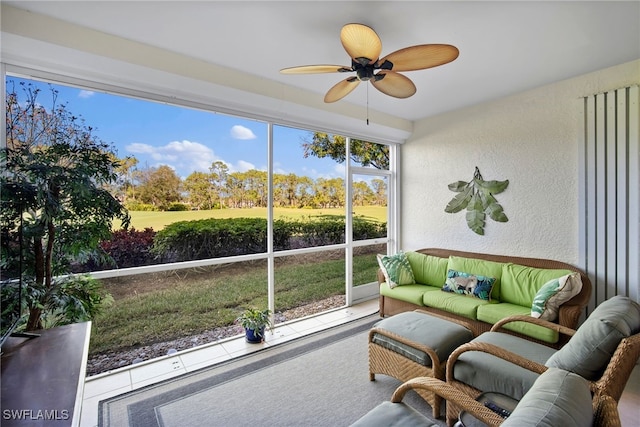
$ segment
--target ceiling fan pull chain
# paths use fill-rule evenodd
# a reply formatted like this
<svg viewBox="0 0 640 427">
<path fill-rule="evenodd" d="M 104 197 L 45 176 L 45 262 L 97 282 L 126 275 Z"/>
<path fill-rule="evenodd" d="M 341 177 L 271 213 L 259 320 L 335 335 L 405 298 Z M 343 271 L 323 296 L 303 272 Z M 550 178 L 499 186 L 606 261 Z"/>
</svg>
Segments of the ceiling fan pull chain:
<svg viewBox="0 0 640 427">
<path fill-rule="evenodd" d="M 366 88 L 366 124 L 369 125 L 369 85 L 367 85 Z"/>
</svg>

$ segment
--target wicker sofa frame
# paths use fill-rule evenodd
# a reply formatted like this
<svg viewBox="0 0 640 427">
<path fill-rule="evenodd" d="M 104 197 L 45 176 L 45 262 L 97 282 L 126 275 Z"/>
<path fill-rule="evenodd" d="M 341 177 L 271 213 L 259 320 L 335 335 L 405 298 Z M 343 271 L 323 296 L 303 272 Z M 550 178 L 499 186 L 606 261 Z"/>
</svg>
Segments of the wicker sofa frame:
<svg viewBox="0 0 640 427">
<path fill-rule="evenodd" d="M 579 273 L 583 285 L 580 293 L 560 307 L 557 323 L 567 328 L 576 329 L 581 316 L 590 299 L 592 287 L 590 280 L 583 271 L 572 265 L 559 261 L 547 259 L 532 258 L 469 252 L 437 248 L 426 248 L 415 251 L 428 255 L 444 258 L 451 256 L 480 259 L 497 262 L 512 263 L 536 268 L 557 269 L 564 269 L 574 271 Z M 380 317 L 390 316 L 406 311 L 412 311 L 418 309 L 454 320 L 466 326 L 477 336 L 492 329 L 493 324 L 471 319 L 431 307 L 423 306 L 403 301 L 387 296 L 380 295 L 379 299 Z M 539 342 L 545 345 L 550 344 L 514 332 L 510 333 L 532 341 Z M 562 336 L 560 340 L 552 347 L 559 348 L 569 339 Z M 382 271 L 378 269 L 377 278 L 379 285 L 385 281 Z"/>
<path fill-rule="evenodd" d="M 608 363 L 600 378 L 589 382 L 595 400 L 607 395 L 617 405 L 632 371 L 640 356 L 640 333 L 622 339 Z M 451 354 L 446 363 L 446 383 L 474 400 L 482 391 L 456 380 L 453 376 L 455 363 L 462 353 L 470 351 L 478 351 L 490 354 L 500 358 L 507 362 L 512 363 L 536 373 L 541 374 L 549 368 L 543 365 L 497 346 L 486 343 L 470 342 L 459 347 Z M 525 321 L 554 329 L 569 338 L 575 334 L 575 330 L 549 322 L 527 316 L 510 316 L 492 326 L 491 332 L 509 332 L 501 330 L 502 326 L 513 321 Z M 451 402 L 447 402 L 446 413 L 447 423 L 450 427 L 456 420 L 461 407 Z"/>
</svg>

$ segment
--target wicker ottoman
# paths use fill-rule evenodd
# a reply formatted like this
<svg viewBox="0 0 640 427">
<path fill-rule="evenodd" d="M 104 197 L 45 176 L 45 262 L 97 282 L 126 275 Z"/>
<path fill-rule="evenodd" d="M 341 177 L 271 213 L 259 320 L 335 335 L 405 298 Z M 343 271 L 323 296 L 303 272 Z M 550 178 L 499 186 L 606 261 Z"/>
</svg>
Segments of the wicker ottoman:
<svg viewBox="0 0 640 427">
<path fill-rule="evenodd" d="M 375 380 L 375 374 L 384 374 L 395 378 L 402 382 L 416 377 L 427 376 L 445 380 L 445 371 L 446 361 L 450 354 L 459 346 L 473 339 L 473 333 L 468 328 L 449 319 L 444 319 L 423 311 L 418 310 L 410 312 L 404 312 L 380 321 L 369 331 L 369 372 L 370 380 Z M 431 392 L 420 390 L 419 394 L 432 406 L 434 418 L 439 418 L 442 399 Z"/>
</svg>

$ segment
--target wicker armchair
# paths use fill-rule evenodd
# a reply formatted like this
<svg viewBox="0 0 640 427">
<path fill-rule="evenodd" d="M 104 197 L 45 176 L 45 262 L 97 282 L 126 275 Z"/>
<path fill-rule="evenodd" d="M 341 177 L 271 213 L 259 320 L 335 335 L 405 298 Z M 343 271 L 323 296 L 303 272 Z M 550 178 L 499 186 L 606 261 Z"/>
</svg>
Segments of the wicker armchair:
<svg viewBox="0 0 640 427">
<path fill-rule="evenodd" d="M 390 400 L 391 404 L 406 405 L 401 402 L 408 391 L 412 391 L 421 394 L 425 392 L 434 393 L 446 400 L 448 405 L 455 405 L 489 426 L 499 426 L 506 420 L 485 406 L 469 396 L 461 393 L 454 387 L 438 379 L 429 377 L 418 377 L 401 384 L 394 392 Z M 595 396 L 592 402 L 593 412 L 593 427 L 621 427 L 621 423 L 616 402 L 612 397 L 605 395 Z M 353 426 L 396 425 L 389 424 L 385 417 L 385 412 L 394 408 L 386 401 L 357 421 Z M 408 416 L 401 418 L 394 414 L 396 424 L 404 427 L 413 426 L 435 426 L 434 422 L 421 414 L 416 414 L 414 408 L 406 407 L 401 407 Z"/>
<path fill-rule="evenodd" d="M 590 387 L 597 400 L 606 395 L 617 404 L 635 364 L 640 356 L 640 334 L 636 328 L 634 334 L 621 339 L 599 377 L 590 379 Z M 446 380 L 448 384 L 474 399 L 485 390 L 480 390 L 461 381 L 456 378 L 456 364 L 461 356 L 469 352 L 479 352 L 491 355 L 536 374 L 540 375 L 549 368 L 544 364 L 527 358 L 514 352 L 488 342 L 481 342 L 475 340 L 457 348 L 449 357 L 446 368 Z M 570 339 L 576 334 L 574 330 L 555 324 L 526 316 L 514 316 L 504 319 L 495 325 L 489 333 L 502 333 L 498 332 L 504 324 L 513 321 L 524 321 L 542 325 L 551 328 L 555 328 L 559 333 L 567 335 Z M 460 408 L 457 404 L 447 404 L 447 424 L 452 425 L 457 418 Z M 514 336 L 511 341 L 517 345 L 517 340 L 526 341 Z M 515 382 L 527 380 L 510 378 Z M 513 396 L 519 400 L 521 396 Z"/>
</svg>

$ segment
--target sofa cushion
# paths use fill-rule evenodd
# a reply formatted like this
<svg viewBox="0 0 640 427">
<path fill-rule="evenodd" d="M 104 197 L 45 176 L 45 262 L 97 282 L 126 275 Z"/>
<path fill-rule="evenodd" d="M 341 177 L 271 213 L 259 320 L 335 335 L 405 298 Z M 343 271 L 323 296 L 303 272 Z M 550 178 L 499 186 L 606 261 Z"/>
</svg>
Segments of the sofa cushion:
<svg viewBox="0 0 640 427">
<path fill-rule="evenodd" d="M 549 321 L 555 321 L 558 317 L 559 307 L 568 301 L 580 292 L 582 288 L 582 282 L 579 273 L 571 273 L 558 278 L 552 279 L 540 288 L 534 297 L 531 309 L 531 316 Z"/>
<path fill-rule="evenodd" d="M 498 304 L 491 304 L 479 306 L 477 312 L 477 319 L 487 323 L 494 324 L 506 317 L 514 315 L 529 315 L 530 311 L 529 307 L 524 307 L 508 303 L 502 302 Z M 550 343 L 556 343 L 560 337 L 557 332 L 541 326 L 525 322 L 510 322 L 505 325 L 504 329 L 519 333 Z"/>
<path fill-rule="evenodd" d="M 544 427 L 579 427 L 592 425 L 593 419 L 592 399 L 589 384 L 584 378 L 570 372 L 554 368 L 550 368 L 542 374 L 518 404 L 512 413 L 500 426 L 509 427 L 525 427 L 529 426 Z"/>
<path fill-rule="evenodd" d="M 626 296 L 615 296 L 598 305 L 567 343 L 554 355 L 546 362 L 546 366 L 559 368 L 576 373 L 589 380 L 596 380 L 601 376 L 621 340 L 634 334 L 640 332 L 640 305 Z"/>
<path fill-rule="evenodd" d="M 532 306 L 534 296 L 542 286 L 551 280 L 572 273 L 572 271 L 564 269 L 544 269 L 529 267 L 511 263 L 508 263 L 503 266 L 501 277 L 502 285 L 500 293 L 501 301 L 528 307 Z"/>
<path fill-rule="evenodd" d="M 482 391 L 491 391 L 504 394 L 519 401 L 531 387 L 539 375 L 529 370 L 507 362 L 499 358 L 484 352 L 476 351 L 469 351 L 461 354 L 454 366 L 454 378 L 462 382 Z M 499 347 L 520 355 L 530 360 L 543 364 L 557 351 L 544 345 L 523 339 L 506 333 L 494 332 L 485 332 L 474 339 L 472 342 L 481 342 L 493 344 Z"/>
<path fill-rule="evenodd" d="M 448 270 L 446 280 L 442 290 L 446 292 L 450 292 L 473 297 L 488 301 L 490 298 L 491 291 L 496 279 L 492 277 L 487 277 L 480 275 L 474 275 L 469 273 L 453 270 Z"/>
<path fill-rule="evenodd" d="M 414 275 L 416 283 L 441 287 L 444 283 L 446 277 L 447 269 L 448 259 L 424 254 L 417 252 L 409 251 L 405 253 Z"/>
<path fill-rule="evenodd" d="M 423 305 L 439 309 L 468 318 L 473 320 L 477 320 L 477 310 L 479 306 L 486 304 L 490 304 L 490 302 L 476 298 L 470 298 L 459 294 L 444 292 L 427 292 L 423 294 L 422 301 Z"/>
<path fill-rule="evenodd" d="M 379 266 L 382 271 L 386 281 L 391 288 L 401 285 L 415 284 L 415 279 L 411 267 L 407 258 L 403 252 L 392 255 L 386 255 L 378 254 L 377 259 Z"/>
<path fill-rule="evenodd" d="M 503 263 L 496 262 L 472 258 L 468 258 L 455 256 L 450 256 L 448 262 L 447 269 L 466 272 L 475 275 L 479 275 L 487 277 L 491 277 L 496 279 L 492 288 L 491 299 L 499 301 L 501 300 L 501 279 Z"/>
<path fill-rule="evenodd" d="M 426 293 L 430 293 L 434 292 L 441 293 L 439 287 L 437 287 L 419 284 L 399 286 L 392 288 L 389 287 L 388 283 L 384 282 L 380 286 L 380 295 L 386 296 L 403 301 L 415 304 L 419 306 L 423 306 L 423 295 Z"/>
</svg>

